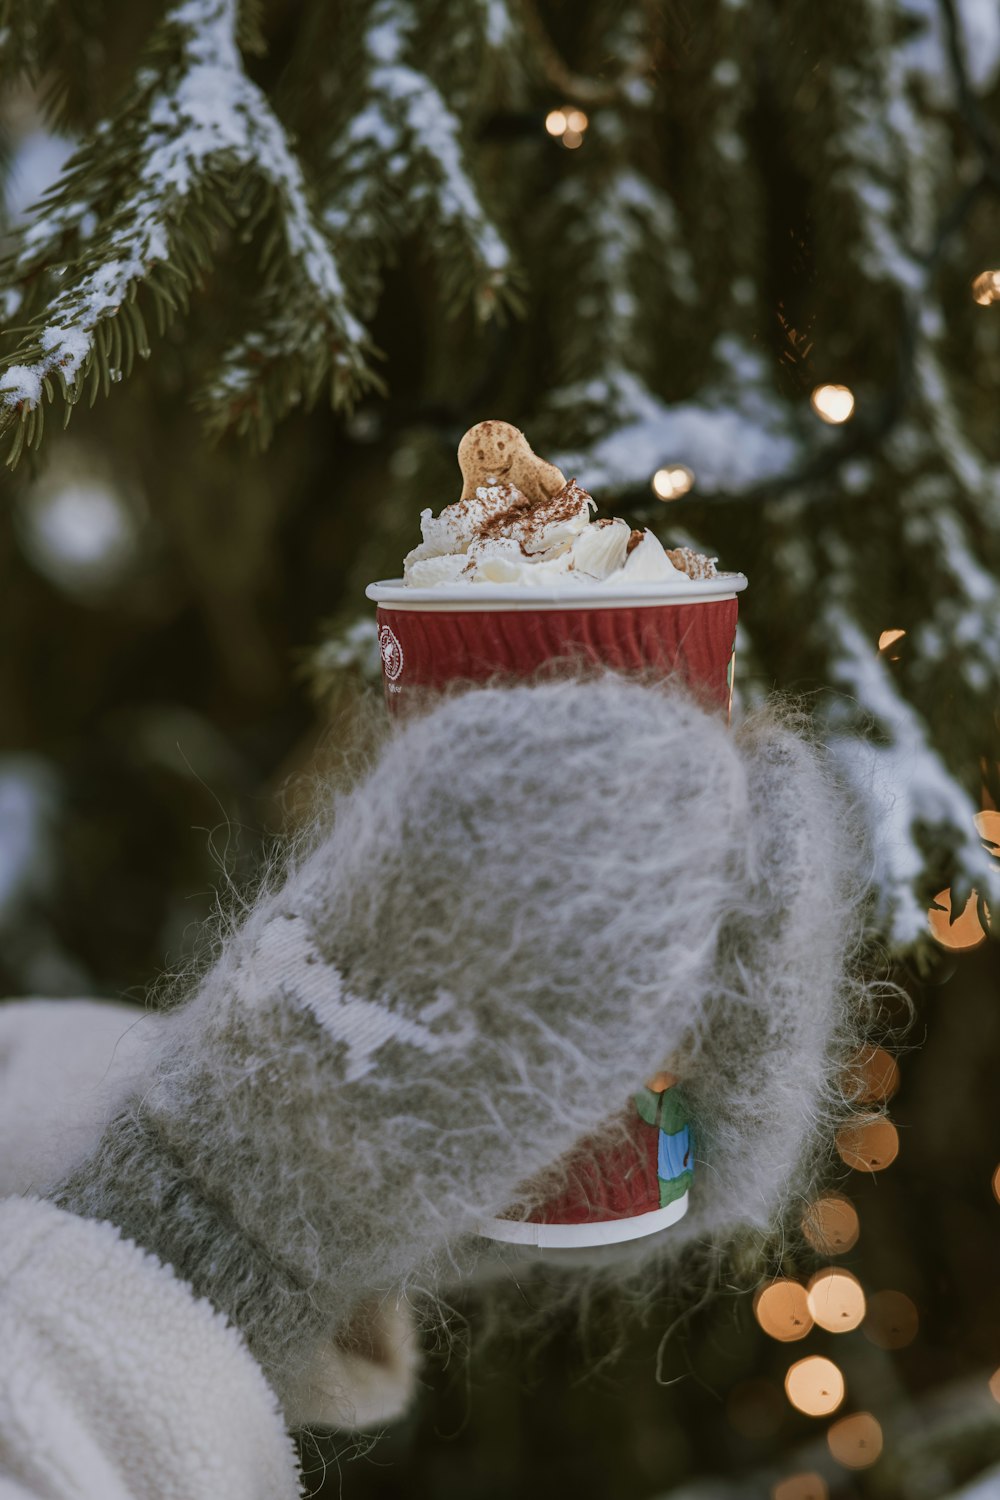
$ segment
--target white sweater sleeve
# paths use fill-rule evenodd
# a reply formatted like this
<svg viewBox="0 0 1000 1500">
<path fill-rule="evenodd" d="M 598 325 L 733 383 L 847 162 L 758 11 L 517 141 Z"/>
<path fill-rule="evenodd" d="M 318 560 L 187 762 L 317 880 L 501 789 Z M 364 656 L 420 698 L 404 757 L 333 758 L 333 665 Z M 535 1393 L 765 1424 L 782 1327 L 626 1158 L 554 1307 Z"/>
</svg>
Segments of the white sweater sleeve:
<svg viewBox="0 0 1000 1500">
<path fill-rule="evenodd" d="M 108 1119 L 140 1077 L 148 1052 L 158 1038 L 160 1016 L 136 1006 L 107 1001 L 35 999 L 0 1003 L 0 1200 L 7 1194 L 41 1194 L 92 1149 Z M 413 1401 L 420 1355 L 419 1342 L 406 1303 L 389 1300 L 370 1312 L 372 1349 L 349 1349 L 331 1341 L 321 1343 L 288 1411 L 296 1425 L 374 1429 L 398 1418 Z M 9 1499 L 0 1477 L 0 1500 Z M 0 1364 L 5 1360 L 5 1345 L 0 1339 Z"/>
<path fill-rule="evenodd" d="M 113 1226 L 78 1219 L 41 1200 L 10 1198 L 0 1202 L 0 1495 L 51 1500 L 298 1500 L 300 1483 L 294 1449 L 272 1391 L 238 1335 L 206 1302 L 197 1302 L 169 1268 L 122 1238 Z"/>
</svg>

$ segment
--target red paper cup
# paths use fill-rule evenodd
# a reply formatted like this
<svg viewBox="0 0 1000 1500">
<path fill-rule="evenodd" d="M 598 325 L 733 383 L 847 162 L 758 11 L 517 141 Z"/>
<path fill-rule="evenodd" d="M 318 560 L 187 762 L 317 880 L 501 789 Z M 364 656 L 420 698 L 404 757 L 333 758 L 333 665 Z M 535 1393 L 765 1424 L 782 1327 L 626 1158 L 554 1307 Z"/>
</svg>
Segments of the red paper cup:
<svg viewBox="0 0 1000 1500">
<path fill-rule="evenodd" d="M 727 712 L 731 703 L 738 593 L 747 586 L 743 574 L 728 574 L 698 581 L 540 588 L 464 583 L 417 589 L 394 579 L 369 585 L 366 595 L 377 603 L 377 623 L 387 702 L 390 712 L 404 706 L 407 695 L 442 690 L 455 682 L 534 677 L 549 664 L 569 660 L 647 674 L 676 675 Z M 612 1134 L 582 1143 L 565 1167 L 562 1190 L 529 1218 L 496 1218 L 480 1227 L 485 1236 L 508 1243 L 552 1249 L 604 1246 L 644 1237 L 675 1223 L 686 1211 L 691 1168 L 689 1133 L 679 1092 L 660 1075 L 637 1094 Z"/>
</svg>

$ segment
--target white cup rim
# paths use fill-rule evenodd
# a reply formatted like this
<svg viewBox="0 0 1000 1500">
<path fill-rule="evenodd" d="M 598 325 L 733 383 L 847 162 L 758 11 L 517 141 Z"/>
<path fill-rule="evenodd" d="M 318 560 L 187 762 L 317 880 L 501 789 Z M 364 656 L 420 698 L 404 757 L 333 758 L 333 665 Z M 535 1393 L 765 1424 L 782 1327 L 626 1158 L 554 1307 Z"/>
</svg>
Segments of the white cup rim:
<svg viewBox="0 0 1000 1500">
<path fill-rule="evenodd" d="M 655 605 L 717 602 L 734 598 L 747 587 L 748 579 L 742 573 L 724 573 L 711 578 L 679 582 L 665 581 L 612 585 L 596 583 L 541 587 L 529 587 L 513 584 L 455 583 L 423 588 L 405 584 L 401 578 L 375 581 L 367 586 L 365 595 L 372 601 L 395 609 L 425 611 L 519 611 L 545 609 L 649 607 Z"/>
</svg>

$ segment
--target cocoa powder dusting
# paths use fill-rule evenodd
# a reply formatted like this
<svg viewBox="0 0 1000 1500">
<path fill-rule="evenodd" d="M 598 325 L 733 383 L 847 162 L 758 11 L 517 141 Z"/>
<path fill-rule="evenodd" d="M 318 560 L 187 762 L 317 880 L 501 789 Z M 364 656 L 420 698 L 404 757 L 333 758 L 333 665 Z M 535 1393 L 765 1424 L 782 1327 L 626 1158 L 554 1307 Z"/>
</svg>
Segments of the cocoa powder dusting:
<svg viewBox="0 0 1000 1500">
<path fill-rule="evenodd" d="M 511 486 L 506 487 L 511 491 L 511 500 L 507 507 L 491 516 L 478 530 L 479 540 L 494 540 L 512 535 L 516 531 L 527 533 L 538 531 L 549 525 L 567 521 L 578 515 L 591 497 L 574 479 L 570 479 L 557 493 L 541 502 L 532 502 Z"/>
<path fill-rule="evenodd" d="M 666 554 L 675 567 L 693 579 L 704 579 L 717 577 L 716 561 L 688 547 L 680 547 L 673 549 L 666 549 Z"/>
</svg>

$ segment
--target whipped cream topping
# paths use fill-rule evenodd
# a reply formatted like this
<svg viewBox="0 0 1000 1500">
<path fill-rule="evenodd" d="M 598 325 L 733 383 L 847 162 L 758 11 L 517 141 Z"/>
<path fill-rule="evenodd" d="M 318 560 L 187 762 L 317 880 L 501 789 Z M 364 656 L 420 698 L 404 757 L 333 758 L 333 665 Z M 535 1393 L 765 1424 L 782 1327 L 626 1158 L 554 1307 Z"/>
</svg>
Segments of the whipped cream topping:
<svg viewBox="0 0 1000 1500">
<path fill-rule="evenodd" d="M 428 508 L 421 513 L 422 542 L 404 559 L 404 580 L 409 586 L 428 587 L 465 582 L 541 586 L 560 582 L 586 584 L 612 579 L 623 582 L 693 582 L 695 577 L 715 576 L 714 561 L 680 548 L 671 557 L 651 530 L 635 531 L 621 518 L 594 520 L 595 501 L 573 478 L 559 490 L 538 500 L 529 500 L 510 483 L 485 484 L 468 496 L 445 507 L 436 518 Z"/>
</svg>

